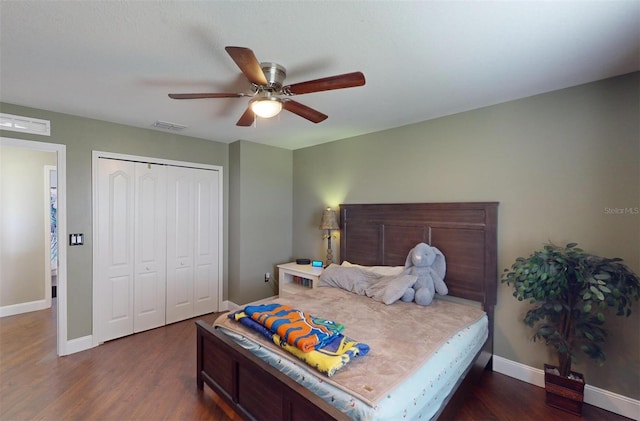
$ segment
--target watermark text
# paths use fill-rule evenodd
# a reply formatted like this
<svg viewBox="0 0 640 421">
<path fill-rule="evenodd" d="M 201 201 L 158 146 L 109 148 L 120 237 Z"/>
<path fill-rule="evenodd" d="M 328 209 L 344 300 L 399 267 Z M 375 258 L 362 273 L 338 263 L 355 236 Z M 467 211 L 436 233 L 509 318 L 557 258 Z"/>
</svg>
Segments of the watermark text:
<svg viewBox="0 0 640 421">
<path fill-rule="evenodd" d="M 607 215 L 639 215 L 640 213 L 640 208 L 638 207 L 605 207 L 604 210 L 604 214 Z"/>
</svg>

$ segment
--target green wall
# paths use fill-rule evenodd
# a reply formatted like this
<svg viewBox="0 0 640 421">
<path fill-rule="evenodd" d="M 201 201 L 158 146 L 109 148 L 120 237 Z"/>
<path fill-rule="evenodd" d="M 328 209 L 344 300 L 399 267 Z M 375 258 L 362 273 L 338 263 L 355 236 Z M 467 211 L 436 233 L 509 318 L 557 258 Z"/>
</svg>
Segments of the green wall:
<svg viewBox="0 0 640 421">
<path fill-rule="evenodd" d="M 231 144 L 229 148 L 230 187 L 229 242 L 229 300 L 237 304 L 244 304 L 277 294 L 277 286 L 273 280 L 277 277 L 277 264 L 291 262 L 292 236 L 292 171 L 293 151 L 245 141 L 238 141 Z M 264 283 L 264 275 L 267 271 L 271 274 L 272 282 Z"/>
<path fill-rule="evenodd" d="M 80 338 L 92 334 L 92 202 L 91 174 L 92 151 L 96 150 L 223 166 L 225 172 L 228 165 L 228 145 L 196 138 L 191 138 L 148 129 L 142 129 L 101 121 L 3 103 L 0 103 L 0 111 L 4 113 L 27 116 L 51 121 L 51 136 L 41 136 L 0 130 L 0 136 L 66 145 L 67 171 L 67 232 L 72 233 L 85 233 L 84 246 L 68 247 L 67 295 L 68 339 Z M 228 185 L 225 180 L 224 195 L 224 220 L 226 225 Z M 228 259 L 225 253 L 224 262 Z M 226 243 L 226 228 L 224 234 Z"/>
<path fill-rule="evenodd" d="M 562 244 L 575 241 L 584 249 L 606 256 L 623 258 L 634 271 L 640 272 L 640 215 L 631 213 L 613 214 L 608 209 L 640 208 L 640 73 L 615 78 L 402 127 L 294 151 L 293 186 L 293 249 L 302 255 L 323 259 L 326 244 L 318 227 L 323 207 L 347 203 L 499 201 L 499 272 L 510 265 L 516 257 L 529 255 L 535 248 L 550 241 Z M 584 360 L 574 368 L 584 373 L 589 384 L 636 399 L 640 398 L 640 338 L 639 334 L 640 306 L 636 305 L 631 318 L 617 318 L 610 325 L 610 340 L 606 348 L 608 360 L 603 368 Z M 497 355 L 537 368 L 555 360 L 544 345 L 530 341 L 531 332 L 521 321 L 527 307 L 513 298 L 508 287 L 501 285 L 498 292 L 495 329 L 495 351 Z"/>
</svg>

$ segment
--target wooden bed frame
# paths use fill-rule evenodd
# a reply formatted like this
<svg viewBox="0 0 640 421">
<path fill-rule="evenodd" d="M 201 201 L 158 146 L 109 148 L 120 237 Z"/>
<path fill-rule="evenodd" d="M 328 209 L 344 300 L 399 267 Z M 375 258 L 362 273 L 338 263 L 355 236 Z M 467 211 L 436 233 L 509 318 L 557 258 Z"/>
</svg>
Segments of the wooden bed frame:
<svg viewBox="0 0 640 421">
<path fill-rule="evenodd" d="M 493 345 L 493 322 L 498 278 L 497 267 L 497 202 L 469 202 L 463 203 L 376 204 L 340 205 L 341 230 L 340 237 L 340 256 L 342 261 L 365 265 L 404 265 L 408 251 L 421 241 L 439 248 L 446 257 L 447 271 L 445 281 L 449 290 L 449 295 L 480 302 L 489 318 L 489 337 L 467 372 L 460 380 L 437 417 L 450 419 L 484 370 L 492 365 Z M 210 387 L 243 418 L 251 420 L 348 420 L 347 416 L 308 390 L 264 362 L 203 321 L 197 321 L 197 387 L 202 390 L 205 383 Z"/>
</svg>

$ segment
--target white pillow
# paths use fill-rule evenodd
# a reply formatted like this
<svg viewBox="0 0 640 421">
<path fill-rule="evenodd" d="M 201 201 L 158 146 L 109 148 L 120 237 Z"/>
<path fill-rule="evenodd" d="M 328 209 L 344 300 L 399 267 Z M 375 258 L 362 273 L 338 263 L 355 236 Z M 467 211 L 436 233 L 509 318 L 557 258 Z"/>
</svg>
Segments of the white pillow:
<svg viewBox="0 0 640 421">
<path fill-rule="evenodd" d="M 364 266 L 351 263 L 347 261 L 343 261 L 341 266 L 350 267 L 358 267 L 370 272 L 376 274 L 384 276 L 390 276 L 399 275 L 405 270 L 405 266 Z"/>
</svg>

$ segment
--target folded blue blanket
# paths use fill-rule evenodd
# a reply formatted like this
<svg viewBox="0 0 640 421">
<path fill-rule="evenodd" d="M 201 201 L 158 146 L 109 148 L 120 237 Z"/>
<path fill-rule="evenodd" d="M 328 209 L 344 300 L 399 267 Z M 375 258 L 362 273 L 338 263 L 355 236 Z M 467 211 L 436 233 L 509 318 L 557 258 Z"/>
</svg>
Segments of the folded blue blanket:
<svg viewBox="0 0 640 421">
<path fill-rule="evenodd" d="M 244 312 L 251 318 L 280 336 L 284 340 L 291 345 L 295 346 L 305 352 L 308 352 L 326 343 L 343 330 L 344 326 L 338 323 L 321 318 L 315 317 L 286 305 L 274 303 L 244 307 Z"/>
<path fill-rule="evenodd" d="M 370 349 L 368 345 L 353 340 L 340 333 L 336 334 L 332 339 L 322 346 L 308 352 L 304 352 L 282 340 L 280 336 L 260 324 L 247 315 L 242 309 L 228 315 L 228 317 L 258 332 L 263 336 L 296 357 L 329 377 L 345 366 L 356 357 L 366 355 Z"/>
</svg>

